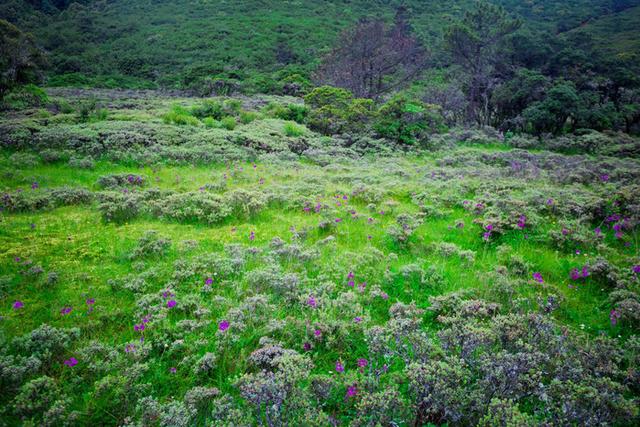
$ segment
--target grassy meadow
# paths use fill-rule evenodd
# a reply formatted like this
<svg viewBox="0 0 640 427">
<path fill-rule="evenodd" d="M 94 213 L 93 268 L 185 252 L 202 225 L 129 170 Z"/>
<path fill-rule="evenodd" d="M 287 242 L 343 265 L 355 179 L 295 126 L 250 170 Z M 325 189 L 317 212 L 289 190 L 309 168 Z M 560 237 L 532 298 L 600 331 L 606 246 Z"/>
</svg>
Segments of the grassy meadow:
<svg viewBox="0 0 640 427">
<path fill-rule="evenodd" d="M 546 346 L 572 338 L 594 360 L 613 343 L 631 348 L 616 356 L 622 373 L 632 376 L 637 315 L 630 310 L 638 282 L 638 229 L 633 220 L 640 168 L 637 159 L 598 154 L 570 154 L 537 148 L 519 149 L 522 138 L 478 131 L 454 131 L 434 137 L 428 149 L 384 150 L 372 139 L 342 140 L 320 136 L 303 125 L 277 117 L 293 98 L 272 97 L 210 100 L 96 92 L 99 106 L 86 113 L 29 111 L 2 120 L 6 143 L 0 158 L 3 197 L 0 218 L 0 313 L 3 423 L 33 425 L 373 425 L 380 420 L 412 426 L 416 378 L 406 373 L 417 360 L 435 364 L 454 358 L 468 365 L 465 383 L 470 396 L 487 387 L 472 360 L 517 346 L 516 354 L 537 354 L 553 369 L 562 369 L 565 360 L 588 365 L 569 348 L 549 350 Z M 569 422 L 561 410 L 551 415 L 539 409 L 540 399 L 513 391 L 522 408 L 506 411 L 524 423 Z M 629 394 L 623 393 L 607 406 L 607 416 L 629 421 L 638 414 Z M 542 330 L 515 332 L 500 339 L 496 318 L 526 325 L 531 315 L 546 325 Z M 234 125 L 197 118 L 197 112 L 214 102 L 229 109 Z M 59 105 L 85 103 L 87 93 L 52 92 Z M 453 386 L 441 386 L 442 399 L 453 408 L 467 408 L 464 398 L 445 395 Z M 492 421 L 481 412 L 450 424 Z M 543 375 L 536 380 L 553 395 L 554 378 Z M 467 341 L 455 341 L 450 332 L 467 333 Z M 594 134 L 585 137 L 616 139 L 616 134 Z M 533 374 L 530 366 L 519 371 L 518 379 Z M 435 415 L 428 421 L 437 424 L 446 419 Z M 566 147 L 559 140 L 549 146 Z"/>
</svg>

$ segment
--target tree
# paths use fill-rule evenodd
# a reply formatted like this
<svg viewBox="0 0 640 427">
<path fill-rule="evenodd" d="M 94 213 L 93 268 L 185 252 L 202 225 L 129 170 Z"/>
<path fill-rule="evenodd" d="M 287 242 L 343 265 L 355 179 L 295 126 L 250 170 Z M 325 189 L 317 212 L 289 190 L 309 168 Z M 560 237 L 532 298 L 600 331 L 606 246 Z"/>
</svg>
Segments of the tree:
<svg viewBox="0 0 640 427">
<path fill-rule="evenodd" d="M 544 97 L 547 87 L 549 84 L 549 79 L 536 71 L 524 68 L 516 71 L 513 78 L 505 82 L 496 88 L 492 96 L 492 103 L 495 113 L 496 121 L 501 125 L 520 115 L 524 109 L 534 102 L 539 101 Z"/>
<path fill-rule="evenodd" d="M 505 56 L 501 49 L 507 36 L 515 32 L 522 25 L 519 20 L 511 19 L 503 8 L 484 1 L 478 1 L 473 11 L 467 11 L 461 21 L 451 26 L 445 34 L 445 43 L 452 57 L 454 63 L 460 66 L 461 71 L 465 78 L 465 90 L 468 101 L 468 117 L 480 125 L 489 125 L 492 119 L 491 102 L 491 95 L 501 79 L 497 71 Z"/>
<path fill-rule="evenodd" d="M 0 99 L 4 97 L 11 89 L 19 85 L 38 82 L 41 78 L 41 70 L 45 63 L 45 59 L 43 51 L 37 47 L 33 38 L 30 34 L 25 34 L 12 24 L 4 20 L 0 20 Z"/>
<path fill-rule="evenodd" d="M 575 85 L 571 82 L 560 81 L 551 88 L 543 100 L 534 103 L 524 110 L 523 115 L 525 119 L 534 133 L 539 134 L 546 132 L 559 133 L 563 130 L 569 118 L 575 118 L 580 110 L 581 104 L 581 100 L 576 90 Z"/>
<path fill-rule="evenodd" d="M 342 33 L 335 49 L 325 57 L 315 76 L 317 83 L 331 85 L 347 89 L 357 97 L 377 99 L 382 95 L 407 83 L 425 69 L 427 56 L 423 47 L 411 34 L 411 28 L 406 17 L 406 9 L 399 8 L 393 25 L 389 30 L 381 20 L 362 20 L 353 28 L 347 30 Z"/>
</svg>

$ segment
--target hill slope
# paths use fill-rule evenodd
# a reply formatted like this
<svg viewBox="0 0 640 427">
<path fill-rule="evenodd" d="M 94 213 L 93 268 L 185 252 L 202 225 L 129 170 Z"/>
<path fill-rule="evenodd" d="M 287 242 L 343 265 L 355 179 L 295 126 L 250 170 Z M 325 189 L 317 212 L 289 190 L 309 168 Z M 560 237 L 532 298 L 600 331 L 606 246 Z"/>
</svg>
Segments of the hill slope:
<svg viewBox="0 0 640 427">
<path fill-rule="evenodd" d="M 374 1 L 275 1 L 253 0 L 229 1 L 191 0 L 158 1 L 146 0 L 131 1 L 115 0 L 77 3 L 42 1 L 9 1 L 0 7 L 0 16 L 34 33 L 42 45 L 51 53 L 52 76 L 66 75 L 65 79 L 53 78 L 52 84 L 84 83 L 111 86 L 148 86 L 183 87 L 195 78 L 206 76 L 219 76 L 233 79 L 254 80 L 256 85 L 263 85 L 267 74 L 285 68 L 284 74 L 307 74 L 314 66 L 319 53 L 331 46 L 340 30 L 362 17 L 371 16 L 391 17 L 400 3 L 408 5 L 412 23 L 419 37 L 436 50 L 443 30 L 473 2 L 469 0 L 455 2 L 410 0 L 405 2 L 384 0 Z M 538 31 L 553 33 L 573 28 L 590 19 L 638 4 L 640 0 L 572 0 L 567 2 L 495 0 L 511 12 L 523 17 L 526 25 Z M 100 81 L 88 80 L 86 76 L 101 77 Z M 61 12 L 51 3 L 65 6 Z"/>
</svg>

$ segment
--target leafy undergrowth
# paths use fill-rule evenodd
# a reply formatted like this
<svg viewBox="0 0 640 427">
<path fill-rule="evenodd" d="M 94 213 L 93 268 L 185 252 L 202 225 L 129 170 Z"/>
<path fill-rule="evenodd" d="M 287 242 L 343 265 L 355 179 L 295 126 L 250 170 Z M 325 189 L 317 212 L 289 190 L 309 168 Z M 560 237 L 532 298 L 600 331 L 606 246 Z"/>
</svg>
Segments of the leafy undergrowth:
<svg viewBox="0 0 640 427">
<path fill-rule="evenodd" d="M 13 128 L 17 144 L 4 149 L 0 166 L 3 190 L 0 229 L 0 340 L 0 417 L 9 424 L 69 425 L 427 425 L 631 424 L 638 421 L 639 295 L 638 220 L 640 164 L 632 159 L 520 150 L 485 136 L 464 143 L 443 141 L 431 151 L 379 152 L 375 141 L 342 143 L 293 126 L 292 122 L 266 116 L 229 130 L 166 124 L 149 108 L 118 113 L 132 116 L 130 127 L 115 119 L 94 125 L 61 123 L 43 127 L 28 137 Z"/>
</svg>

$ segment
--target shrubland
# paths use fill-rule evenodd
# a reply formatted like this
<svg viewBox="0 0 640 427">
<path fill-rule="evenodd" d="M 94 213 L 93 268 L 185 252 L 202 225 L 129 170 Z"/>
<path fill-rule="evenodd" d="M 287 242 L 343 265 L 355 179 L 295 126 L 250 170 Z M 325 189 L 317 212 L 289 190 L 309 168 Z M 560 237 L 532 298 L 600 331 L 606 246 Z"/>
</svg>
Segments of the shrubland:
<svg viewBox="0 0 640 427">
<path fill-rule="evenodd" d="M 412 98 L 396 97 L 376 106 L 339 89 L 323 87 L 311 91 L 303 105 L 290 98 L 168 98 L 141 92 L 133 99 L 98 91 L 47 94 L 55 103 L 78 105 L 91 98 L 109 111 L 102 119 L 85 121 L 80 114 L 59 111 L 44 119 L 26 113 L 0 121 L 2 156 L 0 299 L 2 303 L 0 366 L 1 418 L 9 424 L 67 425 L 86 424 L 125 425 L 431 425 L 630 425 L 638 422 L 638 320 L 640 271 L 638 249 L 639 139 L 622 133 L 590 131 L 574 135 L 534 137 L 484 128 L 447 127 L 440 110 Z M 235 128 L 208 127 L 205 120 L 237 119 Z M 186 124 L 165 118 L 175 110 L 188 117 Z"/>
</svg>

